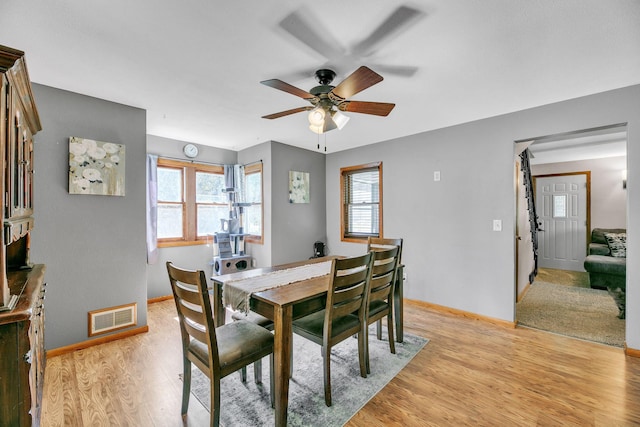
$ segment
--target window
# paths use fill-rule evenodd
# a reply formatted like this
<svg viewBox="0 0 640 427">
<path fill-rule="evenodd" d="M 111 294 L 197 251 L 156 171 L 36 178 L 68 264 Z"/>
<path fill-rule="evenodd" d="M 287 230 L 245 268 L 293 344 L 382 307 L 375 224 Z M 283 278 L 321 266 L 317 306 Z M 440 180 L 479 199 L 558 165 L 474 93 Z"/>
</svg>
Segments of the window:
<svg viewBox="0 0 640 427">
<path fill-rule="evenodd" d="M 245 238 L 246 241 L 263 244 L 263 207 L 262 162 L 249 165 L 244 167 L 245 179 L 245 202 L 251 204 L 245 208 L 244 217 L 245 228 L 244 232 L 251 235 Z"/>
<path fill-rule="evenodd" d="M 563 195 L 552 195 L 553 203 L 553 218 L 567 218 L 567 194 Z"/>
<path fill-rule="evenodd" d="M 344 168 L 341 168 L 341 240 L 346 241 L 361 242 L 369 237 L 382 237 L 382 162 Z"/>
<path fill-rule="evenodd" d="M 160 247 L 200 244 L 206 243 L 208 235 L 220 230 L 221 219 L 228 217 L 228 209 L 227 196 L 223 191 L 225 187 L 224 171 L 222 166 L 217 166 L 178 161 L 159 158 L 157 174 L 158 182 L 158 208 L 157 231 L 158 242 Z"/>
</svg>

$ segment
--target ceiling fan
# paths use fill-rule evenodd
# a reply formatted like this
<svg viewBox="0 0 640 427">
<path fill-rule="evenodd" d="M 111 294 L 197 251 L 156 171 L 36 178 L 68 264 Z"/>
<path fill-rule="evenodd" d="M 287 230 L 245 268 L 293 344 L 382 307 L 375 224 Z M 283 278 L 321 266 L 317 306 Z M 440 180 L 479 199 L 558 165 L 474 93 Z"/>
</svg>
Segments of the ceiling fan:
<svg viewBox="0 0 640 427">
<path fill-rule="evenodd" d="M 418 71 L 417 67 L 394 64 L 378 63 L 379 57 L 378 53 L 385 50 L 387 44 L 405 32 L 426 16 L 424 12 L 408 5 L 401 5 L 395 9 L 375 28 L 363 40 L 350 42 L 337 37 L 327 28 L 323 26 L 323 16 L 316 15 L 310 9 L 303 7 L 291 13 L 281 20 L 278 28 L 301 44 L 308 46 L 314 52 L 327 60 L 322 68 L 345 69 L 351 69 L 365 61 L 377 70 L 386 74 L 402 77 L 411 77 Z M 314 70 L 300 70 L 291 74 L 291 78 L 306 77 L 312 74 Z"/>
<path fill-rule="evenodd" d="M 340 112 L 351 112 L 381 116 L 387 116 L 396 105 L 392 103 L 371 102 L 348 100 L 352 96 L 382 81 L 383 77 L 365 66 L 361 66 L 335 87 L 330 84 L 336 76 L 335 71 L 328 69 L 321 69 L 316 71 L 315 76 L 319 84 L 307 92 L 278 79 L 272 79 L 259 82 L 273 88 L 281 90 L 309 101 L 311 105 L 262 116 L 266 119 L 274 119 L 309 110 L 309 128 L 316 133 L 321 134 L 337 128 L 341 129 L 350 118 Z"/>
</svg>

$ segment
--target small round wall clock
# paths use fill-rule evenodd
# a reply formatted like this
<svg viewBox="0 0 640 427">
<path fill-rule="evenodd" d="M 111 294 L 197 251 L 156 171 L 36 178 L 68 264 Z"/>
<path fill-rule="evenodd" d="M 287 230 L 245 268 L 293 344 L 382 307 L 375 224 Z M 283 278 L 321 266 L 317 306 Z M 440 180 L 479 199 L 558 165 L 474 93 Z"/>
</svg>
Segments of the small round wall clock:
<svg viewBox="0 0 640 427">
<path fill-rule="evenodd" d="M 187 144 L 183 147 L 183 151 L 186 156 L 190 158 L 195 158 L 198 154 L 199 151 L 197 146 L 193 144 Z"/>
</svg>

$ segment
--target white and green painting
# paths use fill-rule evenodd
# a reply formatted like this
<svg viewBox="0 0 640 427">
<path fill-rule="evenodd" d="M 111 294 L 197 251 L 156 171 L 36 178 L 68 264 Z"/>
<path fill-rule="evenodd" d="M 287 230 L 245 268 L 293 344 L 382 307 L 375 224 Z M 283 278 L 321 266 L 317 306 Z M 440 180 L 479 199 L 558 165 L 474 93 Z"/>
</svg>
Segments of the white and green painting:
<svg viewBox="0 0 640 427">
<path fill-rule="evenodd" d="M 125 196 L 125 145 L 76 137 L 70 137 L 69 144 L 69 194 L 85 194 L 119 196 Z"/>
<path fill-rule="evenodd" d="M 309 188 L 309 172 L 289 171 L 289 203 L 309 203 L 310 199 Z"/>
</svg>

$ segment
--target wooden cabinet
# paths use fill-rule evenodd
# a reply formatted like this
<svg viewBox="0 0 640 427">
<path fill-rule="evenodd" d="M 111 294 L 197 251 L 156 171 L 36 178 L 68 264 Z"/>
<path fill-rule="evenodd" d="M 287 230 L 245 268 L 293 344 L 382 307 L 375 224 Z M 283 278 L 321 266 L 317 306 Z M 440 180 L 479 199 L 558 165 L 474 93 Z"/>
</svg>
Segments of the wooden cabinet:
<svg viewBox="0 0 640 427">
<path fill-rule="evenodd" d="M 8 272 L 11 293 L 19 296 L 16 307 L 9 312 L 0 313 L 0 426 L 39 426 L 45 366 L 44 313 L 45 286 L 43 282 L 45 267 L 39 264 L 30 269 Z"/>
<path fill-rule="evenodd" d="M 42 129 L 32 92 L 23 52 L 0 45 L 0 73 L 2 73 L 2 127 L 1 131 L 3 162 L 2 194 L 4 199 L 4 208 L 2 212 L 4 252 L 0 258 L 0 262 L 4 263 L 2 271 L 22 268 L 30 266 L 29 251 L 30 244 L 29 237 L 34 224 L 33 216 L 33 135 Z M 6 275 L 2 279 L 3 298 L 2 305 L 8 305 Z"/>
<path fill-rule="evenodd" d="M 4 201 L 0 216 L 2 227 L 0 234 L 0 426 L 39 426 L 45 363 L 44 330 L 44 266 L 31 264 L 29 253 L 30 247 L 30 233 L 33 228 L 33 135 L 41 129 L 39 118 L 35 105 L 23 52 L 0 45 L 0 153 L 1 165 L 0 193 Z"/>
</svg>

